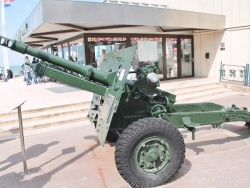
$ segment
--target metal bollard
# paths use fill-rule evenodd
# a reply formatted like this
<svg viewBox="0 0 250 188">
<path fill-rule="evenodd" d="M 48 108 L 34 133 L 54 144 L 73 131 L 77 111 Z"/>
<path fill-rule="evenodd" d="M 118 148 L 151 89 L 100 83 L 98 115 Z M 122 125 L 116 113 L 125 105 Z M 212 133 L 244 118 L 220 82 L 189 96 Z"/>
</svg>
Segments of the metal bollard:
<svg viewBox="0 0 250 188">
<path fill-rule="evenodd" d="M 27 101 L 25 101 L 12 110 L 10 111 L 16 110 L 14 109 L 18 109 L 18 118 L 19 124 L 20 138 L 21 146 L 22 154 L 23 162 L 24 170 L 23 175 L 28 175 L 29 173 L 28 174 L 27 163 L 26 157 L 25 146 L 24 139 L 23 128 L 22 119 L 21 106 Z"/>
</svg>

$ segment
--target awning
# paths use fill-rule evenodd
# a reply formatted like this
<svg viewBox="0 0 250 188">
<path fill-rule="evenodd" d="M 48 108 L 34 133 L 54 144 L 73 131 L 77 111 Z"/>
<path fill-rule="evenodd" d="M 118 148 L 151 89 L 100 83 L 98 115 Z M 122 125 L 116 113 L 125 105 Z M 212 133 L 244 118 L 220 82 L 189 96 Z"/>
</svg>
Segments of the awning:
<svg viewBox="0 0 250 188">
<path fill-rule="evenodd" d="M 125 4 L 99 3 L 75 1 L 41 0 L 22 26 L 18 31 L 15 37 L 17 39 L 34 46 L 43 47 L 53 44 L 84 33 L 142 33 L 159 34 L 173 32 L 178 32 L 189 31 L 192 35 L 192 31 L 199 30 L 223 30 L 225 26 L 225 17 L 226 16 L 179 10 L 170 9 L 166 7 L 161 8 L 157 7 L 151 7 Z"/>
</svg>

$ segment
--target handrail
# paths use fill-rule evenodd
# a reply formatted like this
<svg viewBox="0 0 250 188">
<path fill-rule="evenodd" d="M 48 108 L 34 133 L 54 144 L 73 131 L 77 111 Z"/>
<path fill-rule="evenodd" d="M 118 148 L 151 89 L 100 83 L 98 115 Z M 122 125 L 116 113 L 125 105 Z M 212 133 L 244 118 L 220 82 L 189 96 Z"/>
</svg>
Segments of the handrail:
<svg viewBox="0 0 250 188">
<path fill-rule="evenodd" d="M 224 81 L 222 80 L 234 81 L 238 81 L 242 82 L 244 86 L 249 86 L 250 76 L 250 71 L 249 64 L 247 64 L 244 66 L 240 65 L 224 64 L 221 61 L 220 72 L 220 82 Z M 227 75 L 225 67 L 236 67 L 241 69 L 240 76 L 237 77 L 239 69 L 238 70 L 234 69 L 229 70 L 229 76 Z"/>
</svg>

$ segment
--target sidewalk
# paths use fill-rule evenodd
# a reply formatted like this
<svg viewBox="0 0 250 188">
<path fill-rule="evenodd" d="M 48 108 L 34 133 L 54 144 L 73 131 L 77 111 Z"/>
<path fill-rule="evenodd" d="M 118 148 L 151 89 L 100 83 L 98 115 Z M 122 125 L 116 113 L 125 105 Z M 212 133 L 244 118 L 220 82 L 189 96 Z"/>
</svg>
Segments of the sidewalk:
<svg viewBox="0 0 250 188">
<path fill-rule="evenodd" d="M 51 82 L 39 84 L 34 84 L 27 86 L 23 81 L 23 77 L 11 79 L 7 82 L 0 83 L 0 95 L 1 99 L 0 106 L 0 113 L 7 113 L 15 107 L 24 101 L 27 101 L 22 107 L 24 110 L 40 108 L 53 106 L 67 104 L 90 101 L 92 100 L 92 93 L 67 85 L 57 82 Z M 187 86 L 193 86 L 198 84 L 207 83 L 215 83 L 219 81 L 217 79 L 209 78 L 190 78 L 186 79 L 174 80 L 166 81 L 162 81 L 161 84 L 160 89 L 168 91 L 168 90 L 173 89 L 181 88 Z"/>
<path fill-rule="evenodd" d="M 27 101 L 22 107 L 24 110 L 41 108 L 59 105 L 76 103 L 80 102 L 91 101 L 92 99 L 92 93 L 73 87 L 57 82 L 50 82 L 39 84 L 34 84 L 26 86 L 26 82 L 23 82 L 23 77 L 11 79 L 7 82 L 0 83 L 0 94 L 1 98 L 0 107 L 0 113 L 7 113 L 15 107 L 24 101 Z"/>
<path fill-rule="evenodd" d="M 28 168 L 30 175 L 22 176 L 23 168 L 20 141 L 21 140 L 17 139 L 0 144 L 0 187 L 23 188 L 52 188 L 56 187 L 63 188 L 87 187 L 98 188 L 128 188 L 130 187 L 121 177 L 116 169 L 114 158 L 114 147 L 107 144 L 102 148 L 99 144 L 94 127 L 89 122 L 79 122 L 71 124 L 24 132 Z M 196 140 L 191 140 L 191 133 L 186 130 L 180 130 L 186 145 L 186 157 L 183 165 L 178 174 L 166 185 L 161 186 L 161 188 L 176 188 L 183 187 L 187 188 L 234 187 L 248 188 L 250 183 L 249 175 L 250 163 L 248 159 L 250 158 L 250 129 L 248 129 L 240 123 L 225 123 L 222 129 L 212 129 L 211 126 L 205 126 L 198 128 L 196 135 Z M 62 104 L 66 104 L 78 102 L 90 101 L 92 97 L 92 93 L 84 91 L 62 84 L 49 82 L 43 84 L 26 86 L 20 77 L 9 81 L 8 83 L 0 83 L 1 100 L 0 105 L 0 110 L 6 112 L 23 100 L 27 100 L 22 109 L 31 109 Z M 161 83 L 161 88 L 168 90 L 189 85 L 200 84 L 207 82 L 218 82 L 214 79 L 193 78 L 179 80 L 165 81 Z M 237 95 L 232 97 L 224 98 L 221 102 L 218 98 L 216 103 L 230 106 L 233 102 L 238 106 L 246 105 L 249 107 L 250 96 Z"/>
<path fill-rule="evenodd" d="M 121 177 L 116 169 L 114 158 L 114 152 L 115 148 L 106 143 L 103 148 L 99 143 L 93 126 L 89 124 L 83 125 L 80 123 L 72 125 L 72 128 L 62 129 L 51 129 L 46 133 L 40 131 L 32 135 L 25 134 L 25 139 L 27 160 L 27 164 L 30 174 L 22 177 L 23 167 L 20 143 L 19 139 L 0 144 L 0 187 L 7 188 L 73 188 L 77 187 L 106 188 L 128 188 L 130 187 Z M 182 187 L 189 188 L 222 188 L 233 187 L 248 188 L 250 183 L 249 174 L 250 165 L 249 161 L 250 155 L 250 130 L 240 124 L 233 124 L 229 123 L 224 126 L 225 129 L 214 129 L 210 126 L 205 126 L 198 128 L 196 135 L 196 140 L 192 141 L 191 133 L 185 130 L 180 130 L 186 145 L 186 155 L 184 163 L 179 171 L 171 181 L 166 185 L 161 186 L 158 188 L 178 188 Z"/>
</svg>

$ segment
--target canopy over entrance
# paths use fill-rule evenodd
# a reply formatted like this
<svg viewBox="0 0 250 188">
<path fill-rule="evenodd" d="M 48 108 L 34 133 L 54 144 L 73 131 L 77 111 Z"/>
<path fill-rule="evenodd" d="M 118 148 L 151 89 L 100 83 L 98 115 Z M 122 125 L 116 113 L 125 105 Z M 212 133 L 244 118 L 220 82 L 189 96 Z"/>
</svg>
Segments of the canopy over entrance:
<svg viewBox="0 0 250 188">
<path fill-rule="evenodd" d="M 99 3 L 76 1 L 41 0 L 37 6 L 16 34 L 14 38 L 22 41 L 33 46 L 41 47 L 45 47 L 84 33 L 135 33 L 158 34 L 173 32 L 181 32 L 185 31 L 191 33 L 196 30 L 223 30 L 225 26 L 225 16 L 210 14 L 186 11 L 170 9 L 166 7 L 155 7 L 135 5 L 125 4 L 103 3 Z"/>
</svg>

